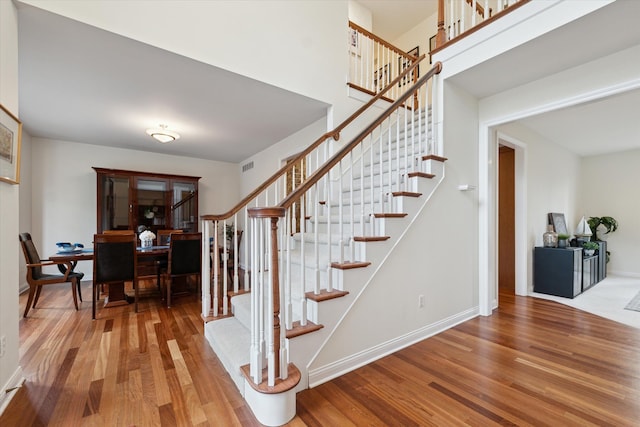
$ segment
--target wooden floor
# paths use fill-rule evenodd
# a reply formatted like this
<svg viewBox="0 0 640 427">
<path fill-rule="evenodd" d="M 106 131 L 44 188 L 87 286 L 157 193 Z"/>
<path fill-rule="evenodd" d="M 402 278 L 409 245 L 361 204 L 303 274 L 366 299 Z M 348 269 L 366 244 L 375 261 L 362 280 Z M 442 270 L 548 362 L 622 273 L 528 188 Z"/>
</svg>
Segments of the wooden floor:
<svg viewBox="0 0 640 427">
<path fill-rule="evenodd" d="M 289 426 L 460 426 L 520 425 L 543 426 L 640 426 L 640 330 L 612 322 L 550 301 L 501 295 L 501 307 L 493 316 L 477 318 L 318 387 L 297 394 L 297 416 Z M 44 290 L 39 307 L 31 311 L 29 318 L 20 320 L 20 364 L 27 379 L 0 419 L 0 426 L 191 426 L 248 426 L 259 425 L 204 338 L 198 300 L 190 296 L 180 297 L 168 311 L 154 298 L 144 299 L 136 316 L 131 306 L 99 310 L 97 321 L 91 321 L 91 305 L 85 300 L 79 312 L 74 311 L 68 286 L 54 285 Z M 82 295 L 90 296 L 90 288 L 85 283 Z M 21 296 L 21 312 L 27 298 Z"/>
</svg>

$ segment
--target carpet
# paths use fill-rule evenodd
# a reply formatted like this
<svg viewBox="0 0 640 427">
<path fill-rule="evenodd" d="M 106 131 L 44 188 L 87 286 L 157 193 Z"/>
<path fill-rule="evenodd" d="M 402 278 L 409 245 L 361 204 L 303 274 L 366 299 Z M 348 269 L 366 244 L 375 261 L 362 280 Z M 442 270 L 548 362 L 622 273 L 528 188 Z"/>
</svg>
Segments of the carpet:
<svg viewBox="0 0 640 427">
<path fill-rule="evenodd" d="M 630 310 L 636 311 L 640 311 L 640 292 L 638 292 L 634 298 L 625 306 L 625 309 Z"/>
</svg>

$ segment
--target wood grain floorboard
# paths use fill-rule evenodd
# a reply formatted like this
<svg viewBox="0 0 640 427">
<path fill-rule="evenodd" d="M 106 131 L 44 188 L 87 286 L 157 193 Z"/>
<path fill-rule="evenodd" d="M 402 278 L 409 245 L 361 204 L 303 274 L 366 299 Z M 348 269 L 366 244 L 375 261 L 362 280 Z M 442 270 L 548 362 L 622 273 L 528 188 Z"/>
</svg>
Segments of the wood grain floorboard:
<svg viewBox="0 0 640 427">
<path fill-rule="evenodd" d="M 479 317 L 321 385 L 297 394 L 297 415 L 287 426 L 553 426 L 640 426 L 640 330 L 548 301 L 500 294 L 500 307 L 491 317 Z M 67 286 L 50 286 L 44 290 L 37 308 L 29 312 L 29 318 L 20 320 L 20 364 L 27 379 L 0 418 L 0 426 L 260 426 L 204 337 L 199 302 L 193 295 L 176 298 L 171 309 L 166 309 L 159 298 L 142 298 L 137 315 L 131 305 L 98 310 L 98 320 L 91 321 L 90 286 L 83 283 L 85 300 L 75 312 Z M 23 309 L 27 297 L 23 294 L 19 299 Z"/>
</svg>

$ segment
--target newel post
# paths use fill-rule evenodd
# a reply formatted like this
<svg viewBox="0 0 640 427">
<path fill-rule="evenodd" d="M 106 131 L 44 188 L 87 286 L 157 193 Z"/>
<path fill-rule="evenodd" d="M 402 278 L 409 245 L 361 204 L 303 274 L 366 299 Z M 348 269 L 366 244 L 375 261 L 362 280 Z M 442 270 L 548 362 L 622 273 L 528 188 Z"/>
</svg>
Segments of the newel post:
<svg viewBox="0 0 640 427">
<path fill-rule="evenodd" d="M 280 355 L 281 349 L 280 338 L 281 334 L 280 319 L 280 295 L 278 238 L 278 220 L 285 216 L 286 209 L 278 207 L 270 207 L 268 208 L 249 208 L 248 213 L 250 218 L 270 218 L 270 243 L 271 245 L 270 250 L 271 257 L 268 269 L 271 273 L 272 291 L 272 303 L 273 311 L 272 315 L 273 323 L 273 333 L 272 342 L 267 344 L 273 349 L 268 353 L 273 355 L 273 363 L 269 363 L 269 379 L 281 377 Z"/>
</svg>

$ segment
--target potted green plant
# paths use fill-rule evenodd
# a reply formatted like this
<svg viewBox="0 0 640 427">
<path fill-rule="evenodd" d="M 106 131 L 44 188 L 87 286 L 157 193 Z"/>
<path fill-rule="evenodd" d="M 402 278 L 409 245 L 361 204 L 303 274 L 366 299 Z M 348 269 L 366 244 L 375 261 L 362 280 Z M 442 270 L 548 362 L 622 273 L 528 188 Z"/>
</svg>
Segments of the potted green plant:
<svg viewBox="0 0 640 427">
<path fill-rule="evenodd" d="M 592 256 L 599 247 L 598 243 L 597 243 L 593 241 L 588 241 L 590 242 L 585 242 L 583 245 L 585 256 Z"/>
<path fill-rule="evenodd" d="M 225 237 L 228 242 L 231 243 L 233 239 L 235 231 L 234 225 L 232 222 L 231 224 L 227 224 L 225 227 Z"/>
<path fill-rule="evenodd" d="M 599 226 L 602 225 L 606 230 L 604 234 L 608 234 L 617 230 L 618 226 L 617 220 L 612 217 L 608 216 L 604 216 L 602 217 L 589 217 L 588 224 L 592 233 L 592 239 L 596 241 L 602 240 L 598 235 L 597 231 Z"/>
<path fill-rule="evenodd" d="M 588 224 L 592 232 L 592 241 L 600 241 L 602 240 L 598 235 L 597 231 L 599 226 L 603 226 L 606 230 L 603 234 L 608 234 L 616 231 L 618 227 L 618 221 L 612 217 L 608 216 L 601 217 L 589 217 Z M 608 263 L 610 259 L 610 253 L 611 253 L 608 249 L 606 252 L 606 262 Z"/>
<path fill-rule="evenodd" d="M 558 236 L 558 247 L 564 248 L 568 246 L 568 240 L 569 240 L 571 236 L 567 234 L 558 233 L 557 238 Z"/>
</svg>

